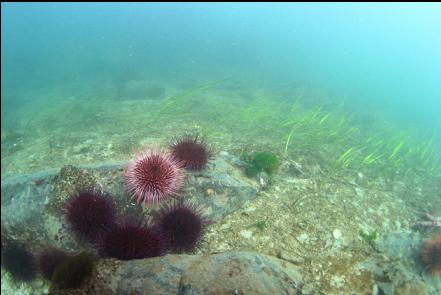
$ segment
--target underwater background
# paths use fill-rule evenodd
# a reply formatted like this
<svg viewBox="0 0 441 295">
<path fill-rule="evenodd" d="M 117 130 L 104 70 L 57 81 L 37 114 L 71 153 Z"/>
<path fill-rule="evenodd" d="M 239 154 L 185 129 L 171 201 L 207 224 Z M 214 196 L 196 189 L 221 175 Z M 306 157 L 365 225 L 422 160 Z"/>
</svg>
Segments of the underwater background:
<svg viewBox="0 0 441 295">
<path fill-rule="evenodd" d="M 203 173 L 215 183 L 229 183 L 226 175 L 232 175 L 254 193 L 233 186 L 243 202 L 231 203 L 235 196 L 226 190 L 211 212 L 213 219 L 196 254 L 227 253 L 231 251 L 245 251 L 272 256 L 295 266 L 302 277 L 293 294 L 441 294 L 441 282 L 419 256 L 423 241 L 441 235 L 441 73 L 441 5 L 436 3 L 134 3 L 1 3 L 1 168 L 2 190 L 2 259 L 4 236 L 24 243 L 33 251 L 39 250 L 49 236 L 29 235 L 24 229 L 40 218 L 44 228 L 63 215 L 52 210 L 60 201 L 51 202 L 52 188 L 45 191 L 46 179 L 50 187 L 61 190 L 46 171 L 64 171 L 62 167 L 108 167 L 131 160 L 134 151 L 143 147 L 166 147 L 173 138 L 186 134 L 201 135 L 213 151 L 212 165 Z M 51 283 L 39 278 L 35 282 L 17 283 L 2 266 L 2 291 L 6 294 L 46 294 Z M 211 208 L 210 198 L 223 188 L 190 182 L 188 195 L 201 195 L 198 204 Z M 256 159 L 260 151 L 275 158 L 274 168 L 262 168 Z M 31 183 L 36 191 L 29 202 L 17 202 L 18 196 Z M 40 213 L 29 217 L 30 207 L 40 195 L 45 199 Z M 21 219 L 13 221 L 5 211 L 13 209 Z"/>
</svg>

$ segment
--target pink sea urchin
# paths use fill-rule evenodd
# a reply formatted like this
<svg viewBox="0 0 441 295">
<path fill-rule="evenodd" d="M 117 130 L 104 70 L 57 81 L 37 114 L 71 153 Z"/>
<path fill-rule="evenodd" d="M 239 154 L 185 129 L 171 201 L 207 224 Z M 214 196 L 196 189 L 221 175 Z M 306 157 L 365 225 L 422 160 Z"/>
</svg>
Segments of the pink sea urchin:
<svg viewBox="0 0 441 295">
<path fill-rule="evenodd" d="M 135 153 L 136 158 L 128 166 L 125 172 L 125 179 L 128 190 L 139 204 L 142 201 L 149 203 L 156 203 L 176 193 L 182 187 L 184 178 L 184 172 L 181 163 L 170 154 L 164 151 L 157 151 L 149 149 Z"/>
<path fill-rule="evenodd" d="M 441 276 L 441 234 L 426 241 L 423 245 L 421 249 L 421 257 L 423 262 L 430 272 L 435 276 Z"/>
</svg>

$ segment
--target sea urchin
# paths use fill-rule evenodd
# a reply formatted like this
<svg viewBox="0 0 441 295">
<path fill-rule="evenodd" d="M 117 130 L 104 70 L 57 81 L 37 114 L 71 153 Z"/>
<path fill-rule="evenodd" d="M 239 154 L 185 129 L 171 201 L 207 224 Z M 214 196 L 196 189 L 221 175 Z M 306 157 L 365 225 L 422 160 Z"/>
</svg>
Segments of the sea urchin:
<svg viewBox="0 0 441 295">
<path fill-rule="evenodd" d="M 104 194 L 95 190 L 85 191 L 74 194 L 68 201 L 66 208 L 67 209 L 66 218 L 72 229 L 78 236 L 85 239 L 90 242 L 94 242 L 111 229 L 115 225 L 116 217 L 116 209 L 114 203 Z"/>
<path fill-rule="evenodd" d="M 170 145 L 170 148 L 174 157 L 183 163 L 184 167 L 188 170 L 197 171 L 204 169 L 207 165 L 212 155 L 211 151 L 207 144 L 196 135 L 195 136 L 189 135 L 185 135 L 180 138 L 177 138 L 172 141 Z"/>
<path fill-rule="evenodd" d="M 423 262 L 433 275 L 437 276 L 441 276 L 441 234 L 430 239 L 424 243 L 421 249 L 421 257 Z"/>
<path fill-rule="evenodd" d="M 13 279 L 19 281 L 30 281 L 34 279 L 36 275 L 36 264 L 34 256 L 25 248 L 22 245 L 15 242 L 13 242 L 3 249 L 1 257 L 1 265 L 11 274 Z"/>
<path fill-rule="evenodd" d="M 139 259 L 159 256 L 165 253 L 164 240 L 161 235 L 150 227 L 142 227 L 126 222 L 126 223 L 114 228 L 110 233 L 105 236 L 99 249 L 100 255 L 107 257 L 111 257 L 123 260 Z"/>
<path fill-rule="evenodd" d="M 143 201 L 147 203 L 155 203 L 174 194 L 182 187 L 184 178 L 184 172 L 181 163 L 173 157 L 169 152 L 148 150 L 135 153 L 136 159 L 130 163 L 125 172 L 125 180 L 129 191 L 138 203 Z"/>
<path fill-rule="evenodd" d="M 168 205 L 163 206 L 161 210 L 157 215 L 155 219 L 155 228 L 165 237 L 167 244 L 167 248 L 173 252 L 190 252 L 195 250 L 209 222 L 201 212 L 201 210 L 193 204 L 184 202 L 181 200 Z"/>
<path fill-rule="evenodd" d="M 41 252 L 38 256 L 38 267 L 39 271 L 45 279 L 46 279 L 50 280 L 56 267 L 65 261 L 68 257 L 68 255 L 64 252 L 58 249 L 54 248 L 48 248 Z"/>
</svg>

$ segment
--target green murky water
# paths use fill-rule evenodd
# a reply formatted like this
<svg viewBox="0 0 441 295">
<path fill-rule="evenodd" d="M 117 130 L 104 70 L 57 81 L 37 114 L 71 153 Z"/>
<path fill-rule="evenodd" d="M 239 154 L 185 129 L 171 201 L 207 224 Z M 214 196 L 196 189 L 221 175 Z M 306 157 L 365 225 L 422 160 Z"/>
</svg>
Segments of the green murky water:
<svg viewBox="0 0 441 295">
<path fill-rule="evenodd" d="M 303 275 L 302 294 L 436 294 L 441 291 L 440 278 L 430 274 L 420 257 L 419 250 L 424 240 L 441 234 L 436 217 L 441 215 L 441 94 L 439 84 L 441 73 L 441 5 L 435 4 L 152 4 L 23 4 L 2 3 L 1 16 L 1 167 L 2 183 L 10 178 L 64 166 L 124 162 L 131 158 L 134 150 L 147 146 L 167 146 L 174 137 L 184 134 L 200 134 L 211 145 L 215 159 L 227 154 L 249 163 L 254 152 L 267 152 L 276 156 L 278 163 L 263 177 L 239 165 L 242 177 L 261 186 L 256 198 L 210 226 L 199 254 L 234 250 L 258 252 L 296 263 Z M 16 283 L 2 266 L 2 292 L 9 294 L 37 294 L 46 292 L 49 283 L 41 278 L 29 283 Z M 8 221 L 2 214 L 2 249 Z M 19 241 L 24 238 L 8 229 L 7 233 Z"/>
</svg>

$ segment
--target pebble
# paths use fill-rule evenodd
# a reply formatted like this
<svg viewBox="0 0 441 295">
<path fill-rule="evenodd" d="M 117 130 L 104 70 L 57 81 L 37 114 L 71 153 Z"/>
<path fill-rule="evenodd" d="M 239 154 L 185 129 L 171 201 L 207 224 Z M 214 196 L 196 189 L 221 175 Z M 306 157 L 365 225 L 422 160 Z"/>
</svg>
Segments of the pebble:
<svg viewBox="0 0 441 295">
<path fill-rule="evenodd" d="M 332 233 L 332 234 L 334 238 L 334 239 L 338 240 L 341 239 L 342 235 L 341 231 L 338 229 L 334 229 Z"/>
<path fill-rule="evenodd" d="M 214 194 L 214 190 L 211 188 L 210 188 L 206 190 L 205 194 L 206 196 L 210 196 Z"/>
<path fill-rule="evenodd" d="M 308 234 L 304 233 L 303 233 L 297 237 L 297 241 L 298 240 L 302 243 L 304 243 L 308 241 L 309 239 L 309 238 Z"/>
<path fill-rule="evenodd" d="M 243 237 L 248 239 L 252 237 L 252 232 L 248 230 L 243 230 L 238 233 Z"/>
<path fill-rule="evenodd" d="M 358 172 L 356 177 L 355 180 L 355 181 L 358 185 L 365 186 L 367 185 L 367 181 L 365 176 L 360 172 Z"/>
<path fill-rule="evenodd" d="M 330 281 L 330 285 L 336 288 L 342 288 L 345 284 L 345 276 L 341 275 L 343 276 L 333 276 Z"/>
</svg>

